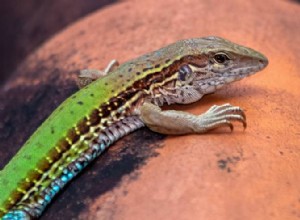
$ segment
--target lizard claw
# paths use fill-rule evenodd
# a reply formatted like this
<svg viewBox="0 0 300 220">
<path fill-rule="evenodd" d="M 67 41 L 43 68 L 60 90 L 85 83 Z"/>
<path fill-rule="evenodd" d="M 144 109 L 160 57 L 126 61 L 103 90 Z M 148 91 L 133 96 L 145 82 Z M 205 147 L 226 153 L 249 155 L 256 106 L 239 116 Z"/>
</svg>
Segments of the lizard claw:
<svg viewBox="0 0 300 220">
<path fill-rule="evenodd" d="M 224 126 L 228 126 L 233 132 L 233 126 L 232 121 L 237 121 L 243 124 L 244 131 L 247 127 L 246 116 L 243 110 L 239 107 L 230 105 L 231 104 L 225 104 L 220 106 L 215 105 L 211 107 L 208 111 L 198 117 L 202 118 L 201 119 L 206 125 L 205 127 L 209 130 L 220 127 Z"/>
</svg>

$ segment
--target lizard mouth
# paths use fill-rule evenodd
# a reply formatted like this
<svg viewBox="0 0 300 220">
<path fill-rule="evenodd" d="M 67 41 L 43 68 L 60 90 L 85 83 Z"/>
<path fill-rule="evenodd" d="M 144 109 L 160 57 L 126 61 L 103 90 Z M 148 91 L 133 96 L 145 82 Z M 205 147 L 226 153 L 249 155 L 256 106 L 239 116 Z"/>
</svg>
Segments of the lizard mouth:
<svg viewBox="0 0 300 220">
<path fill-rule="evenodd" d="M 244 67 L 239 67 L 237 68 L 233 67 L 229 69 L 224 73 L 220 74 L 219 73 L 217 77 L 222 81 L 224 81 L 227 83 L 234 81 L 239 80 L 243 78 L 247 77 L 254 74 L 259 71 L 263 69 L 268 65 L 268 61 L 267 60 L 263 60 L 258 64 L 248 65 Z"/>
<path fill-rule="evenodd" d="M 236 68 L 230 73 L 228 74 L 231 75 L 237 75 L 246 76 L 251 75 L 261 70 L 266 67 L 267 64 L 260 63 L 259 65 L 253 65 L 245 67 Z"/>
<path fill-rule="evenodd" d="M 197 80 L 193 81 L 196 85 L 197 89 L 198 92 L 202 94 L 207 94 L 212 93 L 226 85 L 232 82 L 237 81 L 254 74 L 259 71 L 263 69 L 267 64 L 268 63 L 261 63 L 258 65 L 253 65 L 245 67 L 236 68 L 232 68 L 231 72 L 229 69 L 224 73 L 220 73 L 216 74 L 215 73 L 213 77 L 204 78 Z"/>
</svg>

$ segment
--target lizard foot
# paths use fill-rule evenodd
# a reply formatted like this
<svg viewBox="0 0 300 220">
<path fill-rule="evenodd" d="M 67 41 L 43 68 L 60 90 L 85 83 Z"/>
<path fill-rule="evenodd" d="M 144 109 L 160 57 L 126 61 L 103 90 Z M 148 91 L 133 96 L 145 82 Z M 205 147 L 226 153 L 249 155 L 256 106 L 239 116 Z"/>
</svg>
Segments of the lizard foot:
<svg viewBox="0 0 300 220">
<path fill-rule="evenodd" d="M 77 82 L 79 88 L 82 88 L 94 81 L 105 76 L 110 73 L 114 70 L 119 66 L 119 64 L 117 60 L 111 60 L 110 62 L 105 69 L 106 70 L 90 69 L 84 69 L 80 71 Z"/>
<path fill-rule="evenodd" d="M 233 131 L 233 126 L 232 121 L 237 121 L 243 124 L 244 130 L 247 127 L 246 118 L 244 111 L 239 107 L 235 106 L 233 106 L 227 103 L 228 104 L 220 105 L 222 106 L 215 105 L 210 108 L 207 112 L 198 116 L 202 126 L 206 128 L 206 130 L 209 130 L 220 127 L 227 126 Z"/>
</svg>

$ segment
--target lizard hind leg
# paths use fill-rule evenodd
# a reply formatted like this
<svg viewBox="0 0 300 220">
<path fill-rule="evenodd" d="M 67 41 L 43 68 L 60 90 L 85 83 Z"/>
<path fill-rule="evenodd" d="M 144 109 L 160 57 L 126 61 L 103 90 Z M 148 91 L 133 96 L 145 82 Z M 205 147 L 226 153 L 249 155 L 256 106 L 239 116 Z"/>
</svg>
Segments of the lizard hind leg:
<svg viewBox="0 0 300 220">
<path fill-rule="evenodd" d="M 188 113 L 180 111 L 171 110 L 163 111 L 158 106 L 148 102 L 146 102 L 141 106 L 140 111 L 141 115 L 140 116 L 145 125 L 152 130 L 159 133 L 168 134 L 173 134 L 175 135 L 193 133 L 204 133 L 210 130 L 221 127 L 226 126 L 233 130 L 232 121 L 237 121 L 242 123 L 245 129 L 246 127 L 246 118 L 243 110 L 238 107 L 227 104 L 219 106 L 214 106 L 204 113 L 200 115 L 195 115 Z"/>
<path fill-rule="evenodd" d="M 114 59 L 113 61 L 112 59 L 104 70 L 92 69 L 85 69 L 81 70 L 79 76 L 78 74 L 77 84 L 80 89 L 86 86 L 92 82 L 96 80 L 105 76 L 117 68 L 119 65 L 118 61 Z"/>
</svg>

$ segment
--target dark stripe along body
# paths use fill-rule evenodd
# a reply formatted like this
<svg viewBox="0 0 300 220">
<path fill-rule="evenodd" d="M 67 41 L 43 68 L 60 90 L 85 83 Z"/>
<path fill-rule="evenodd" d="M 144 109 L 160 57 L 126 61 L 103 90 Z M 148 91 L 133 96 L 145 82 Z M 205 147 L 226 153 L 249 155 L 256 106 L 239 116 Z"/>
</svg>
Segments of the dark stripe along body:
<svg viewBox="0 0 300 220">
<path fill-rule="evenodd" d="M 36 217 L 40 215 L 44 208 L 64 185 L 68 182 L 92 160 L 114 141 L 143 125 L 137 116 L 131 117 L 134 109 L 140 105 L 148 94 L 150 89 L 156 89 L 155 85 L 160 86 L 176 75 L 180 65 L 188 63 L 200 64 L 201 58 L 199 51 L 201 43 L 207 43 L 208 39 L 194 39 L 181 41 L 123 64 L 107 76 L 90 84 L 73 95 L 61 104 L 28 140 L 16 155 L 0 173 L 0 217 L 12 209 L 23 209 Z M 114 130 L 110 131 L 117 123 L 124 123 L 128 128 L 115 137 Z M 33 206 L 36 210 L 31 210 Z"/>
</svg>

